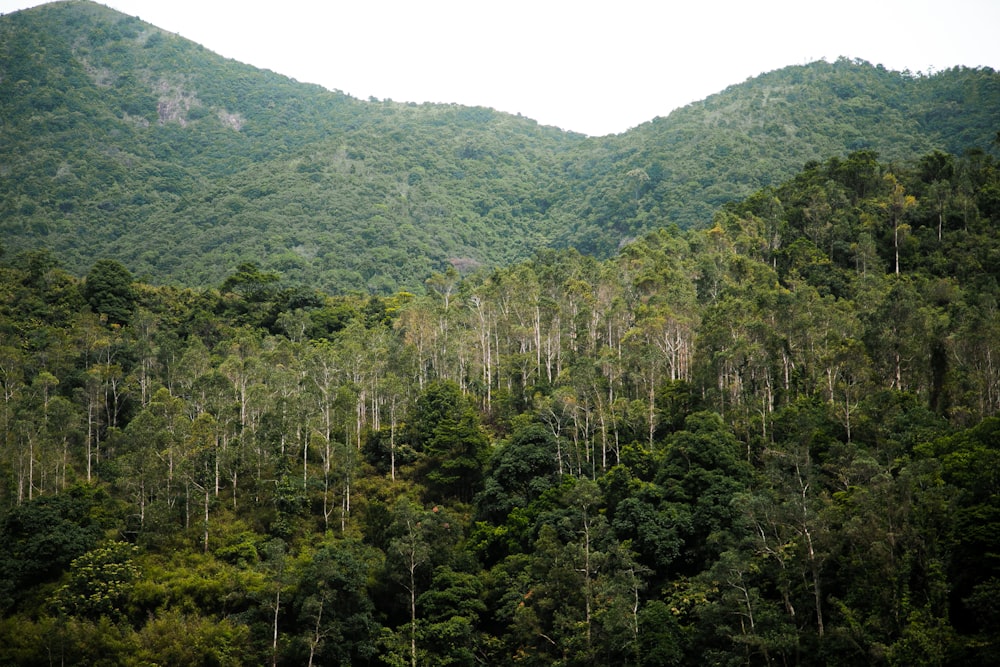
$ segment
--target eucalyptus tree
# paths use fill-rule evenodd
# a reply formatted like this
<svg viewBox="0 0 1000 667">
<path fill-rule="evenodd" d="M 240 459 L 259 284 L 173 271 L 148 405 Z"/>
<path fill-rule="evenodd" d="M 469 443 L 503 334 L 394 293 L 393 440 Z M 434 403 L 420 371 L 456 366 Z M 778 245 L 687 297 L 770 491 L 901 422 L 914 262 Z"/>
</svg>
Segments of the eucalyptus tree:
<svg viewBox="0 0 1000 667">
<path fill-rule="evenodd" d="M 782 567 L 791 567 L 797 581 L 808 582 L 801 594 L 802 598 L 811 599 L 812 619 L 818 637 L 822 638 L 826 631 L 826 570 L 830 565 L 835 547 L 833 534 L 834 508 L 832 492 L 826 484 L 817 458 L 839 445 L 834 435 L 832 412 L 818 403 L 805 398 L 783 410 L 776 425 L 775 445 L 764 452 L 765 474 L 778 500 L 778 507 L 765 507 L 764 512 L 770 523 L 766 523 L 753 516 L 755 532 L 766 554 L 773 555 L 779 549 L 788 560 L 781 563 Z M 786 610 L 790 603 L 785 600 Z"/>
<path fill-rule="evenodd" d="M 272 457 L 282 466 L 300 456 L 302 465 L 302 488 L 307 485 L 310 438 L 309 429 L 310 402 L 302 347 L 281 337 L 266 337 L 261 341 L 260 356 L 253 364 L 252 382 L 248 387 L 246 423 L 238 429 L 224 431 L 223 445 L 227 454 L 225 461 L 236 503 L 235 493 L 238 475 L 245 471 L 253 448 L 261 442 L 270 443 Z"/>
<path fill-rule="evenodd" d="M 183 408 L 181 399 L 171 396 L 167 388 L 161 388 L 151 398 L 148 404 L 140 410 L 124 429 L 121 450 L 117 462 L 119 473 L 117 484 L 134 503 L 139 532 L 145 527 L 148 505 L 158 501 L 170 506 L 173 502 L 173 485 L 179 454 L 179 443 L 186 428 L 182 421 Z"/>
<path fill-rule="evenodd" d="M 496 366 L 500 353 L 498 348 L 496 331 L 497 325 L 497 315 L 494 309 L 492 299 L 485 297 L 480 293 L 473 293 L 469 299 L 469 306 L 474 314 L 474 321 L 475 342 L 478 349 L 478 363 L 484 396 L 484 407 L 487 413 L 492 412 L 492 402 L 495 378 L 497 374 Z"/>
<path fill-rule="evenodd" d="M 926 282 L 910 276 L 893 274 L 866 289 L 857 299 L 866 302 L 860 314 L 865 327 L 864 338 L 876 380 L 880 386 L 900 391 L 911 391 L 929 395 L 931 384 L 931 348 L 936 308 L 928 304 L 923 294 Z"/>
<path fill-rule="evenodd" d="M 980 418 L 1000 414 L 1000 364 L 996 358 L 995 341 L 1000 340 L 1000 310 L 994 302 L 986 301 L 960 323 L 960 333 L 951 349 L 962 377 L 962 384 L 973 398 L 974 414 Z"/>
<path fill-rule="evenodd" d="M 438 332 L 428 303 L 421 299 L 414 299 L 401 312 L 397 324 L 397 328 L 406 346 L 413 351 L 413 373 L 421 390 L 432 379 L 438 376 L 440 363 L 437 345 Z"/>
<path fill-rule="evenodd" d="M 373 329 L 367 329 L 360 321 L 355 321 L 340 334 L 334 346 L 336 362 L 341 371 L 341 384 L 337 391 L 336 405 L 341 410 L 342 440 L 343 447 L 339 450 L 342 507 L 341 514 L 343 526 L 351 512 L 352 486 L 358 471 L 365 434 L 379 428 L 382 407 L 380 378 L 385 373 L 389 363 L 389 335 L 385 327 L 378 325 Z"/>
<path fill-rule="evenodd" d="M 13 429 L 15 416 L 17 406 L 26 387 L 25 367 L 27 363 L 27 355 L 18 347 L 4 343 L 0 345 L 0 390 L 3 399 L 0 405 L 0 460 L 9 461 L 17 450 L 14 446 L 14 433 Z"/>
<path fill-rule="evenodd" d="M 336 412 L 336 402 L 343 380 L 340 364 L 340 360 L 332 343 L 324 340 L 311 342 L 305 353 L 305 374 L 309 381 L 303 391 L 311 403 L 307 410 L 309 433 L 308 442 L 319 452 L 322 469 L 323 491 L 323 511 L 324 525 L 328 525 L 334 506 L 331 495 L 334 476 L 335 452 L 338 427 Z"/>
<path fill-rule="evenodd" d="M 125 341 L 120 326 L 105 327 L 94 315 L 82 314 L 78 319 L 73 331 L 77 338 L 77 344 L 82 348 L 85 371 L 85 380 L 77 390 L 77 400 L 83 404 L 86 416 L 87 429 L 86 440 L 86 472 L 88 481 L 92 478 L 94 465 L 101 461 L 101 445 L 109 428 L 117 428 L 125 406 L 126 394 L 125 372 L 120 359 L 125 350 Z"/>
<path fill-rule="evenodd" d="M 422 634 L 423 619 L 417 614 L 424 612 L 431 614 L 431 624 L 441 621 L 435 601 L 451 583 L 445 576 L 446 568 L 452 568 L 455 548 L 462 535 L 459 518 L 442 505 L 433 505 L 429 510 L 403 495 L 391 507 L 391 523 L 387 530 L 389 540 L 385 553 L 383 580 L 404 593 L 401 614 L 407 620 L 397 628 L 389 651 L 415 667 L 428 649 L 417 642 L 426 635 Z M 439 592 L 426 595 L 427 591 L 434 589 Z"/>
<path fill-rule="evenodd" d="M 905 237 L 910 232 L 910 226 L 906 223 L 906 219 L 912 209 L 917 206 L 917 200 L 913 195 L 907 194 L 904 186 L 893 173 L 887 173 L 884 177 L 888 193 L 886 199 L 880 203 L 880 207 L 886 211 L 892 232 L 893 257 L 894 273 L 898 275 L 900 271 L 900 249 Z"/>
<path fill-rule="evenodd" d="M 255 384 L 263 382 L 264 369 L 260 363 L 262 349 L 260 336 L 258 332 L 247 327 L 242 327 L 228 338 L 222 351 L 224 357 L 217 370 L 231 383 L 233 400 L 238 406 L 238 423 L 240 431 L 249 430 L 252 424 L 250 388 Z"/>
<path fill-rule="evenodd" d="M 391 370 L 380 378 L 379 391 L 388 423 L 388 428 L 383 424 L 381 428 L 383 434 L 388 429 L 389 471 L 390 478 L 395 482 L 398 468 L 397 458 L 401 432 L 405 415 L 409 409 L 412 391 L 413 387 L 396 372 Z"/>
<path fill-rule="evenodd" d="M 46 371 L 41 371 L 33 380 L 20 405 L 16 423 L 16 432 L 24 445 L 18 458 L 23 464 L 15 468 L 19 477 L 18 488 L 18 497 L 23 499 L 25 489 L 29 500 L 37 493 L 49 493 L 61 491 L 68 487 L 68 479 L 75 478 L 78 460 L 72 451 L 71 444 L 76 445 L 78 432 L 83 422 L 80 407 L 58 393 L 59 379 Z M 27 467 L 27 481 L 22 477 Z"/>
<path fill-rule="evenodd" d="M 130 386 L 138 390 L 138 401 L 140 408 L 147 405 L 161 380 L 157 333 L 161 327 L 158 317 L 148 310 L 138 308 L 126 333 L 129 338 L 130 347 L 135 359 L 135 364 L 125 380 Z"/>
</svg>

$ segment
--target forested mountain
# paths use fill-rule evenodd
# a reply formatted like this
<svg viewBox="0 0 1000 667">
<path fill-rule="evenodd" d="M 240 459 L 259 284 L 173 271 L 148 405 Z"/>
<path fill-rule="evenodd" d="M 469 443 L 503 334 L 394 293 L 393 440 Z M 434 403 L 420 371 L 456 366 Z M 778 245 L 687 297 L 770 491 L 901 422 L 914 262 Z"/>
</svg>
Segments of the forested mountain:
<svg viewBox="0 0 1000 667">
<path fill-rule="evenodd" d="M 970 148 L 995 151 L 996 118 L 1000 113 L 1000 78 L 995 71 L 958 68 L 927 76 L 895 72 L 863 62 L 840 59 L 833 63 L 819 62 L 766 73 L 616 137 L 591 142 L 588 163 L 577 162 L 571 179 L 582 186 L 575 196 L 563 201 L 567 224 L 557 228 L 558 243 L 605 254 L 624 238 L 645 233 L 665 221 L 686 228 L 707 226 L 717 206 L 745 197 L 756 189 L 788 179 L 808 162 L 861 150 L 872 150 L 888 161 L 908 161 L 935 149 L 957 155 Z"/>
<path fill-rule="evenodd" d="M 708 229 L 653 231 L 605 261 L 570 250 L 540 252 L 528 261 L 462 276 L 455 269 L 431 276 L 426 294 L 374 296 L 307 293 L 254 263 L 242 263 L 217 289 L 158 286 L 139 281 L 117 260 L 98 260 L 80 281 L 45 251 L 9 254 L 0 268 L 0 665 L 98 664 L 131 665 L 990 665 L 1000 663 L 1000 369 L 996 363 L 1000 338 L 1000 164 L 985 151 L 931 152 L 904 167 L 861 151 L 813 162 L 789 179 L 717 210 Z"/>
<path fill-rule="evenodd" d="M 358 100 L 219 58 L 194 44 L 91 2 L 59 2 L 0 19 L 0 665 L 875 665 L 1000 665 L 1000 161 L 1000 77 L 990 69 L 914 75 L 847 59 L 786 68 L 753 79 L 618 136 L 588 138 L 487 109 Z"/>
<path fill-rule="evenodd" d="M 56 2 L 0 18 L 0 231 L 10 251 L 49 248 L 70 272 L 82 276 L 98 258 L 112 257 L 153 283 L 216 287 L 244 261 L 291 280 L 342 293 L 420 292 L 427 277 L 446 268 L 505 267 L 543 248 L 573 247 L 606 259 L 624 243 L 670 223 L 686 229 L 709 226 L 715 207 L 791 176 L 807 162 L 866 148 L 891 161 L 912 159 L 936 149 L 955 155 L 973 146 L 989 151 L 1000 106 L 1000 78 L 993 70 L 952 69 L 928 75 L 892 72 L 860 61 L 816 62 L 763 75 L 617 136 L 589 139 L 485 108 L 359 100 L 226 60 L 189 41 L 91 2 Z"/>
</svg>

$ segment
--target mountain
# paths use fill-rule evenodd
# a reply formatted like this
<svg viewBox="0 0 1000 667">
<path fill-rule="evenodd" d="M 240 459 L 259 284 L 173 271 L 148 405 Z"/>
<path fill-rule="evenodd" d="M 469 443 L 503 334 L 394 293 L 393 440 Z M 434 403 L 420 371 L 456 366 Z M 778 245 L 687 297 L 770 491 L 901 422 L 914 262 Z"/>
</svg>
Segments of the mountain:
<svg viewBox="0 0 1000 667">
<path fill-rule="evenodd" d="M 999 665 L 1000 649 L 1000 160 L 995 157 L 997 78 L 993 71 L 960 69 L 918 77 L 847 60 L 787 68 L 753 79 L 619 136 L 590 139 L 487 109 L 358 100 L 219 58 L 192 43 L 89 2 L 51 4 L 0 21 L 0 386 L 0 665 L 582 665 Z"/>
<path fill-rule="evenodd" d="M 875 150 L 884 160 L 903 162 L 937 149 L 958 155 L 968 149 L 992 146 L 1000 116 L 1000 75 L 993 70 L 958 67 L 929 76 L 895 72 L 861 61 L 841 58 L 831 63 L 821 61 L 767 73 L 644 124 L 627 133 L 594 142 L 588 160 L 576 162 L 575 182 L 585 184 L 576 197 L 563 200 L 562 218 L 585 220 L 575 231 L 571 225 L 562 226 L 555 242 L 605 254 L 619 243 L 665 223 L 677 223 L 682 229 L 707 225 L 720 205 L 743 198 L 757 189 L 782 182 L 809 163 L 860 150 Z"/>
<path fill-rule="evenodd" d="M 928 76 L 894 72 L 859 61 L 819 62 L 770 72 L 617 136 L 589 138 L 485 108 L 358 99 L 219 57 L 193 42 L 92 2 L 56 2 L 0 18 L 0 231 L 8 254 L 45 247 L 70 271 L 81 276 L 98 258 L 113 257 L 150 282 L 217 286 L 242 263 L 255 262 L 289 280 L 341 292 L 420 291 L 427 276 L 453 265 L 461 270 L 510 264 L 546 247 L 572 246 L 602 257 L 649 230 L 669 225 L 708 226 L 718 206 L 793 175 L 804 164 L 861 149 L 875 150 L 884 160 L 905 161 L 938 149 L 951 153 L 990 145 L 1000 113 L 1000 77 L 991 69 L 954 68 Z"/>
</svg>

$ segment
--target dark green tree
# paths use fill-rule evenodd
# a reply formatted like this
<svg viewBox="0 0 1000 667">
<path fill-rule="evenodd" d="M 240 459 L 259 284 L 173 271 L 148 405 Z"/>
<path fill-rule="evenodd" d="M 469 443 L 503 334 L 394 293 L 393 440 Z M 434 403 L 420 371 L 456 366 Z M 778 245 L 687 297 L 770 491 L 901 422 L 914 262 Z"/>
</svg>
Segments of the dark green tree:
<svg viewBox="0 0 1000 667">
<path fill-rule="evenodd" d="M 275 295 L 275 284 L 281 279 L 278 273 L 270 271 L 264 271 L 254 262 L 242 262 L 237 268 L 221 285 L 220 291 L 224 293 L 230 292 L 238 294 L 250 302 L 261 302 L 267 300 Z"/>
<path fill-rule="evenodd" d="M 683 569 L 689 572 L 698 571 L 704 563 L 712 561 L 721 553 L 723 545 L 720 539 L 731 533 L 737 514 L 731 503 L 733 495 L 746 490 L 750 482 L 752 469 L 740 449 L 740 445 L 717 413 L 699 412 L 689 416 L 685 422 L 685 429 L 672 436 L 664 453 L 656 482 L 663 490 L 663 499 L 672 505 L 676 514 L 668 525 L 679 526 L 684 545 L 680 552 L 683 556 Z M 658 511 L 665 512 L 667 508 L 661 504 Z"/>
<path fill-rule="evenodd" d="M 483 490 L 476 499 L 479 517 L 495 522 L 502 522 L 514 508 L 526 508 L 547 490 L 555 485 L 557 480 L 557 445 L 551 431 L 540 424 L 532 423 L 514 432 L 511 437 L 499 444 L 491 457 L 483 485 Z"/>
<path fill-rule="evenodd" d="M 380 626 L 375 617 L 376 612 L 368 585 L 382 559 L 377 551 L 354 540 L 328 540 L 318 550 L 306 554 L 308 559 L 300 570 L 295 602 L 302 640 L 299 644 L 303 655 L 297 656 L 297 664 L 318 664 L 355 665 L 365 664 L 374 657 Z"/>
<path fill-rule="evenodd" d="M 0 609 L 10 609 L 13 604 L 24 597 L 30 586 L 55 579 L 77 558 L 94 547 L 103 534 L 102 523 L 97 519 L 101 514 L 99 507 L 108 500 L 106 493 L 87 487 L 75 487 L 56 495 L 43 497 L 12 508 L 0 521 L 0 540 L 5 546 L 0 552 Z"/>
<path fill-rule="evenodd" d="M 467 665 L 476 663 L 477 630 L 480 626 L 480 618 L 487 610 L 482 598 L 482 583 L 474 574 L 456 571 L 447 566 L 440 566 L 434 570 L 429 589 L 422 593 L 417 600 L 418 614 L 421 620 L 420 629 L 420 644 L 428 664 L 445 665 Z"/>
<path fill-rule="evenodd" d="M 479 488 L 488 453 L 488 439 L 481 425 L 479 415 L 462 393 L 458 385 L 449 381 L 439 381 L 430 384 L 414 405 L 408 425 L 410 441 L 420 456 L 416 464 L 420 478 L 425 480 L 434 495 L 469 502 Z"/>
<path fill-rule="evenodd" d="M 94 312 L 107 318 L 108 323 L 113 324 L 124 325 L 130 322 L 135 309 L 136 297 L 133 287 L 133 276 L 124 265 L 115 260 L 103 259 L 96 262 L 87 275 L 83 290 L 84 296 Z"/>
<path fill-rule="evenodd" d="M 925 465 L 929 463 L 940 472 L 927 480 L 935 489 L 942 481 L 949 486 L 953 503 L 947 506 L 947 522 L 939 525 L 942 533 L 936 537 L 950 546 L 948 587 L 950 623 L 963 638 L 966 647 L 964 654 L 969 662 L 990 664 L 1000 659 L 1000 605 L 997 595 L 1000 590 L 1000 481 L 996 473 L 1000 468 L 1000 419 L 992 417 L 969 429 L 919 445 L 915 453 Z"/>
</svg>

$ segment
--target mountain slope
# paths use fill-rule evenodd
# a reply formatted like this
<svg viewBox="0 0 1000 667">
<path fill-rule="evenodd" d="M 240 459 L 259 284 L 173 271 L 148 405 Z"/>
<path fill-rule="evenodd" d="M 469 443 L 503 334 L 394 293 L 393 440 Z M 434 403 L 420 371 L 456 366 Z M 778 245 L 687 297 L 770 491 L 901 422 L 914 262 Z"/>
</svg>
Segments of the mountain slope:
<svg viewBox="0 0 1000 667">
<path fill-rule="evenodd" d="M 618 136 L 591 139 L 489 109 L 359 100 L 222 58 L 189 41 L 91 2 L 56 2 L 0 18 L 0 232 L 9 253 L 45 246 L 71 271 L 82 275 L 98 257 L 114 257 L 150 281 L 216 285 L 241 262 L 254 261 L 291 279 L 338 291 L 419 290 L 427 276 L 446 267 L 500 266 L 528 256 L 541 247 L 570 245 L 603 256 L 647 230 L 674 223 L 686 227 L 709 224 L 715 207 L 791 175 L 805 162 L 868 147 L 900 161 L 936 149 L 955 151 L 989 144 L 1000 109 L 1000 77 L 991 70 L 956 69 L 916 78 L 849 60 L 787 68 L 753 79 Z"/>
<path fill-rule="evenodd" d="M 1000 76 L 992 70 L 956 68 L 929 76 L 915 76 L 844 58 L 830 64 L 822 61 L 769 72 L 638 127 L 628 133 L 602 140 L 598 148 L 574 165 L 576 178 L 588 185 L 580 197 L 565 200 L 564 219 L 584 219 L 577 231 L 566 225 L 557 241 L 606 255 L 623 239 L 640 235 L 661 220 L 685 228 L 707 224 L 718 205 L 743 198 L 758 189 L 788 179 L 807 163 L 858 150 L 873 150 L 889 161 L 904 161 L 937 149 L 958 154 L 971 147 L 984 148 L 992 143 L 1000 116 Z"/>
<path fill-rule="evenodd" d="M 220 58 L 195 44 L 89 2 L 56 3 L 5 17 L 0 23 L 0 68 L 4 139 L 1 152 L 3 234 L 11 250 L 45 244 L 70 268 L 80 273 L 97 256 L 114 256 L 154 279 L 202 284 L 221 281 L 226 271 L 249 258 L 280 269 L 292 277 L 339 289 L 386 290 L 419 286 L 425 276 L 453 261 L 468 263 L 507 261 L 525 256 L 545 241 L 535 223 L 543 203 L 533 201 L 539 185 L 555 173 L 550 163 L 563 147 L 583 139 L 517 116 L 452 105 L 411 105 L 361 101 Z"/>
</svg>

